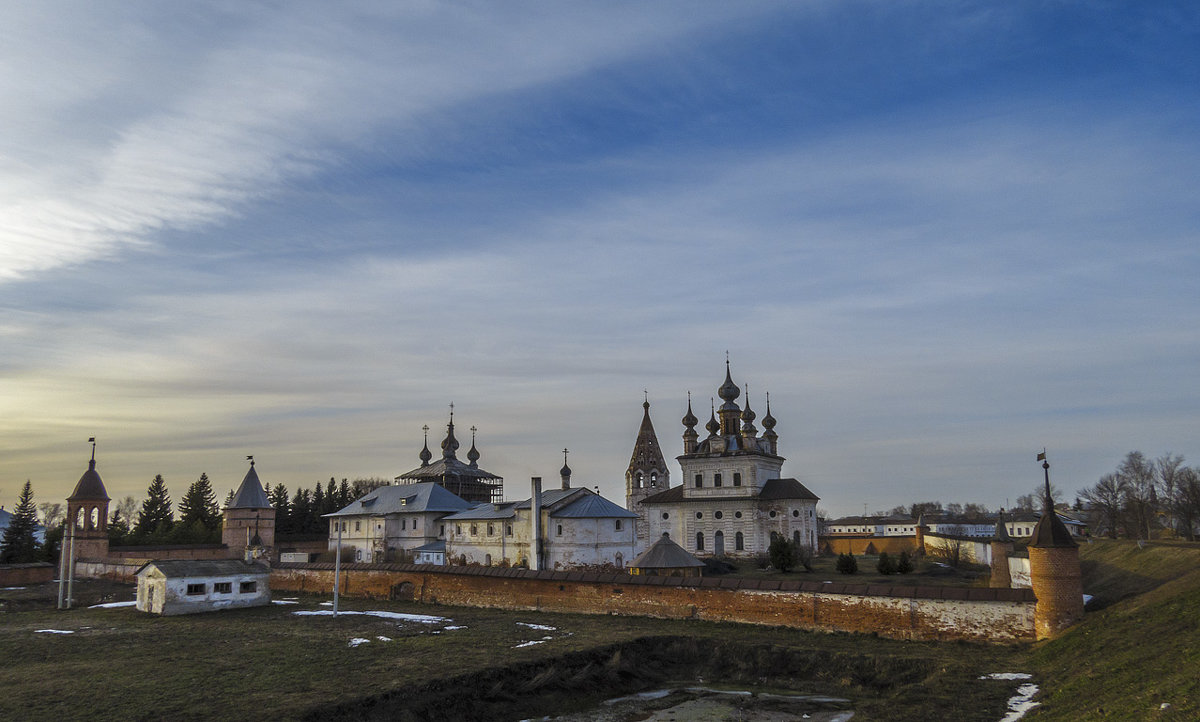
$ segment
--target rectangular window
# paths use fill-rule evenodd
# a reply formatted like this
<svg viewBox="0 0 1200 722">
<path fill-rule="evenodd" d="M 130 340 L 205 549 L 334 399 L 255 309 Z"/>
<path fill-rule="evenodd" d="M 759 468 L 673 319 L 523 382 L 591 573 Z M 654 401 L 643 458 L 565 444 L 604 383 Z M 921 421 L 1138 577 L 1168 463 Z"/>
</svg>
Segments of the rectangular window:
<svg viewBox="0 0 1200 722">
<path fill-rule="evenodd" d="M 622 520 L 618 519 L 614 521 L 614 527 L 615 531 L 621 531 L 622 529 Z"/>
<path fill-rule="evenodd" d="M 214 584 L 214 593 L 221 594 L 232 594 L 232 582 L 218 582 Z"/>
<path fill-rule="evenodd" d="M 719 473 L 714 474 L 714 487 L 722 487 L 722 475 Z"/>
<path fill-rule="evenodd" d="M 202 583 L 197 584 L 187 584 L 186 594 L 190 596 L 204 595 L 206 585 Z"/>
<path fill-rule="evenodd" d="M 557 527 L 557 536 L 562 536 L 563 530 L 562 524 L 558 524 Z"/>
<path fill-rule="evenodd" d="M 473 537 L 478 535 L 478 528 L 476 524 L 472 524 L 470 527 L 470 533 Z"/>
<path fill-rule="evenodd" d="M 455 526 L 455 533 L 458 535 L 462 535 L 462 529 L 461 525 L 457 524 Z"/>
<path fill-rule="evenodd" d="M 700 489 L 703 485 L 703 474 L 696 474 L 694 479 L 695 487 Z"/>
<path fill-rule="evenodd" d="M 402 530 L 406 530 L 407 528 L 407 521 L 406 519 L 402 519 Z"/>
<path fill-rule="evenodd" d="M 355 531 L 357 532 L 361 531 L 361 521 L 356 521 L 355 524 Z"/>
<path fill-rule="evenodd" d="M 733 474 L 733 487 L 741 487 L 741 475 L 738 471 Z"/>
<path fill-rule="evenodd" d="M 514 536 L 513 535 L 513 528 L 511 524 L 507 524 L 506 527 L 506 535 L 510 537 Z"/>
<path fill-rule="evenodd" d="M 256 593 L 257 587 L 257 581 L 241 581 L 239 587 L 239 592 L 243 594 Z"/>
<path fill-rule="evenodd" d="M 440 524 L 440 529 L 439 536 L 445 536 L 445 526 L 443 523 L 441 526 Z"/>
</svg>

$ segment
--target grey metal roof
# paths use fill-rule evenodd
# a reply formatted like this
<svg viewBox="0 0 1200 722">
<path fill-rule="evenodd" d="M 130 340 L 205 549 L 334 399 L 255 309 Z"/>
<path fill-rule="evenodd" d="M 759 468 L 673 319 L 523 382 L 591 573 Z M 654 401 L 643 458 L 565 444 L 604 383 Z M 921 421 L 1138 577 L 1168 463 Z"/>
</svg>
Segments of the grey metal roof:
<svg viewBox="0 0 1200 722">
<path fill-rule="evenodd" d="M 99 474 L 95 469 L 96 462 L 93 458 L 89 463 L 89 469 L 82 475 L 68 501 L 79 500 L 110 500 Z"/>
<path fill-rule="evenodd" d="M 436 540 L 436 541 L 417 547 L 412 550 L 414 552 L 439 552 L 444 553 L 446 550 L 446 542 L 443 540 Z"/>
<path fill-rule="evenodd" d="M 237 490 L 233 502 L 226 508 L 239 508 L 262 509 L 271 508 L 271 504 L 260 482 L 252 462 L 250 468 Z"/>
<path fill-rule="evenodd" d="M 154 567 L 169 578 L 230 576 L 251 574 L 266 575 L 270 573 L 270 567 L 261 563 L 250 563 L 237 559 L 226 559 L 224 560 L 153 560 L 141 566 L 135 573 L 139 575 L 149 567 Z"/>
<path fill-rule="evenodd" d="M 377 515 L 432 512 L 456 512 L 469 508 L 472 504 L 433 482 L 416 483 L 384 486 L 369 493 L 340 510 L 323 516 L 328 517 L 364 515 Z"/>
<path fill-rule="evenodd" d="M 667 536 L 663 536 L 629 564 L 631 567 L 642 568 L 673 568 L 704 567 L 704 563 L 671 540 Z"/>
<path fill-rule="evenodd" d="M 594 493 L 587 493 L 586 495 L 551 513 L 550 516 L 557 518 L 637 518 L 637 515 Z"/>
<path fill-rule="evenodd" d="M 731 495 L 719 497 L 707 496 L 696 498 L 685 498 L 683 484 L 643 499 L 641 504 L 692 503 L 701 503 L 735 501 L 744 501 L 748 499 L 763 500 L 796 499 L 819 500 L 817 496 L 810 491 L 800 482 L 793 478 L 767 480 L 755 495 L 750 496 L 740 495 Z"/>
<path fill-rule="evenodd" d="M 556 489 L 544 490 L 541 494 L 541 507 L 545 509 L 553 507 L 573 495 L 584 493 L 590 493 L 587 489 L 580 487 L 571 489 Z M 516 502 L 516 508 L 523 509 L 529 509 L 532 505 L 532 498 Z"/>
<path fill-rule="evenodd" d="M 512 502 L 508 502 L 501 504 L 481 503 L 470 508 L 450 515 L 443 519 L 453 521 L 480 520 L 506 519 L 515 517 L 516 504 Z"/>
</svg>

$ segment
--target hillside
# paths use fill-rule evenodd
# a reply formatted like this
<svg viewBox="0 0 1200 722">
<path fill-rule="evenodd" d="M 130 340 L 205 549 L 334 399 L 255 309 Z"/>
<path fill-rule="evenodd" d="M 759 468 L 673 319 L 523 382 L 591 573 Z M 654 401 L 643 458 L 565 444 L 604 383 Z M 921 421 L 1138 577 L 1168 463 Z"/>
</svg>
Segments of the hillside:
<svg viewBox="0 0 1200 722">
<path fill-rule="evenodd" d="M 1094 605 L 1084 621 L 1056 640 L 1038 645 L 1031 653 L 1030 666 L 1042 687 L 1041 705 L 1030 718 L 1036 720 L 1200 720 L 1200 691 L 1197 684 L 1197 671 L 1200 667 L 1200 544 L 1152 543 L 1140 549 L 1136 542 L 1105 540 L 1081 547 L 1085 592 L 1094 595 Z"/>
</svg>

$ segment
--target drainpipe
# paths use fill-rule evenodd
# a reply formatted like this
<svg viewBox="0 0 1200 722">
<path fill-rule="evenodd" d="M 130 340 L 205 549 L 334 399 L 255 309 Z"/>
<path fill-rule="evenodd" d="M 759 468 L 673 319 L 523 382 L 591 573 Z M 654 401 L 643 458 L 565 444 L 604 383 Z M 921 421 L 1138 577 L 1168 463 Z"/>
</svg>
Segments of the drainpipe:
<svg viewBox="0 0 1200 722">
<path fill-rule="evenodd" d="M 530 570 L 541 570 L 541 477 L 531 477 L 532 492 L 531 507 L 531 525 Z"/>
</svg>

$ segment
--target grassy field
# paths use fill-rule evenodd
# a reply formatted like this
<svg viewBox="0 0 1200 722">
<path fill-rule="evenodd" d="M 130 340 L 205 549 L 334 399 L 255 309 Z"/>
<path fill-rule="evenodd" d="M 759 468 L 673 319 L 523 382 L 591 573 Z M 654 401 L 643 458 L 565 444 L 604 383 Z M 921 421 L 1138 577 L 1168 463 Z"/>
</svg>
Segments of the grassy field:
<svg viewBox="0 0 1200 722">
<path fill-rule="evenodd" d="M 3 593 L 23 599 L 26 610 L 0 613 L 0 719 L 41 720 L 106 719 L 520 719 L 586 708 L 602 699 L 681 681 L 846 697 L 858 720 L 998 720 L 1019 682 L 979 680 L 991 672 L 1029 672 L 1042 690 L 1032 720 L 1200 720 L 1200 698 L 1194 690 L 1200 662 L 1200 546 L 1098 542 L 1081 548 L 1087 590 L 1101 608 L 1059 639 L 1027 646 L 905 642 L 860 635 L 811 633 L 777 628 L 685 621 L 500 611 L 346 599 L 342 608 L 443 616 L 432 624 L 362 615 L 298 616 L 292 612 L 327 610 L 319 597 L 299 597 L 296 604 L 172 618 L 151 617 L 129 608 L 58 610 L 27 608 L 40 596 L 36 590 Z M 82 589 L 99 597 L 131 594 L 130 588 Z"/>
<path fill-rule="evenodd" d="M 1029 666 L 1043 687 L 1042 706 L 1030 720 L 1200 720 L 1200 543 L 1151 543 L 1140 549 L 1135 542 L 1103 540 L 1081 546 L 1085 592 L 1096 596 L 1084 621 L 1053 641 L 1036 645 L 1029 655 Z"/>
</svg>

